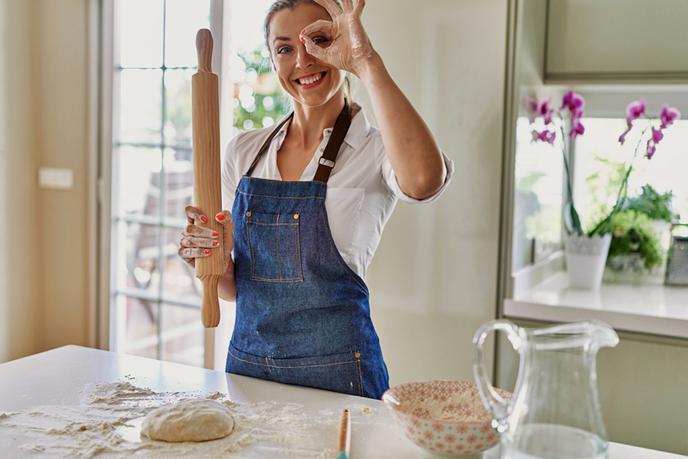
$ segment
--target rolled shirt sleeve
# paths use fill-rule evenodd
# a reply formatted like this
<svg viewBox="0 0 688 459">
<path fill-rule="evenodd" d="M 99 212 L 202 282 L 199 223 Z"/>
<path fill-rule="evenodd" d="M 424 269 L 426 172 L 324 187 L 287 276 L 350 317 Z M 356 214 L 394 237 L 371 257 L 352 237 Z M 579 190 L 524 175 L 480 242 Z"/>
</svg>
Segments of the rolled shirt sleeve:
<svg viewBox="0 0 688 459">
<path fill-rule="evenodd" d="M 396 197 L 400 200 L 411 204 L 420 203 L 430 203 L 435 201 L 443 194 L 452 178 L 454 170 L 454 162 L 442 152 L 443 159 L 446 173 L 444 182 L 440 189 L 434 194 L 424 199 L 416 199 L 404 193 L 401 189 L 399 185 L 394 171 L 389 160 L 385 155 L 382 165 L 382 173 L 383 179 L 387 186 Z"/>
</svg>

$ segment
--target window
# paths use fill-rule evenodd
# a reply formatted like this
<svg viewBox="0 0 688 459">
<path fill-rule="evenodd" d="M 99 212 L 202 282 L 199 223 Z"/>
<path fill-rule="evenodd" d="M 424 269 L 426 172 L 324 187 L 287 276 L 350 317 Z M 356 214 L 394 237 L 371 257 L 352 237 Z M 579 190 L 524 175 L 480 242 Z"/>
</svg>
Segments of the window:
<svg viewBox="0 0 688 459">
<path fill-rule="evenodd" d="M 626 122 L 624 118 L 587 118 L 583 120 L 586 130 L 585 134 L 577 139 L 575 149 L 575 194 L 576 204 L 585 223 L 590 224 L 600 217 L 601 207 L 610 208 L 614 201 L 618 188 L 618 178 L 615 172 L 619 165 L 631 159 L 636 146 L 640 130 L 636 129 L 628 136 L 628 140 L 623 147 L 617 141 L 619 135 L 625 130 Z M 688 164 L 688 120 L 679 120 L 666 130 L 664 139 L 657 145 L 657 151 L 651 160 L 643 159 L 645 144 L 640 145 L 638 157 L 634 163 L 634 170 L 630 176 L 628 194 L 632 196 L 640 193 L 642 186 L 648 184 L 655 188 L 659 193 L 672 192 L 674 196 L 672 202 L 673 210 L 685 220 L 688 216 L 688 181 L 686 177 Z M 658 110 L 651 110 L 652 114 Z"/>
<path fill-rule="evenodd" d="M 194 37 L 198 29 L 210 27 L 211 0 L 114 0 L 114 24 L 115 62 L 113 80 L 112 197 L 111 270 L 111 342 L 115 351 L 202 366 L 204 353 L 204 332 L 199 319 L 200 285 L 193 271 L 177 255 L 179 235 L 186 223 L 183 210 L 192 200 L 191 137 L 191 78 L 197 63 Z"/>
<path fill-rule="evenodd" d="M 517 142 L 516 147 L 515 180 L 512 271 L 516 271 L 543 258 L 561 246 L 561 213 L 563 193 L 563 162 L 558 140 L 555 148 L 548 144 L 532 141 L 532 129 L 528 117 L 519 117 L 516 130 Z"/>
<path fill-rule="evenodd" d="M 112 137 L 111 176 L 110 287 L 109 322 L 110 348 L 115 351 L 200 366 L 207 364 L 207 338 L 200 320 L 201 285 L 194 273 L 178 256 L 178 242 L 186 222 L 184 207 L 192 202 L 193 194 L 191 111 L 191 77 L 196 71 L 195 35 L 198 29 L 220 23 L 222 17 L 229 19 L 230 41 L 228 75 L 214 68 L 224 88 L 231 87 L 232 96 L 233 128 L 222 128 L 230 138 L 240 130 L 269 126 L 289 110 L 289 103 L 272 71 L 262 32 L 263 18 L 271 0 L 112 0 L 114 24 L 113 106 Z M 215 337 L 218 358 L 225 354 L 229 330 L 225 326 Z M 222 33 L 214 33 L 214 53 L 222 53 Z M 224 322 L 230 321 L 234 306 L 223 307 Z"/>
<path fill-rule="evenodd" d="M 586 98 L 584 125 L 585 133 L 571 141 L 574 201 L 585 229 L 590 229 L 610 211 L 616 199 L 624 170 L 633 156 L 640 134 L 647 120 L 638 120 L 623 146 L 617 140 L 626 127 L 625 112 L 630 101 L 642 99 L 647 102 L 647 116 L 658 117 L 663 103 L 678 107 L 685 113 L 688 105 L 688 94 L 683 87 L 657 86 L 589 86 L 575 89 Z M 544 128 L 540 118 L 533 127 L 526 116 L 520 116 L 517 121 L 516 137 L 515 182 L 512 253 L 512 273 L 543 260 L 550 254 L 562 247 L 562 207 L 564 195 L 564 172 L 559 135 L 553 146 L 543 142 L 533 142 L 532 131 Z M 688 182 L 685 177 L 688 166 L 688 120 L 677 121 L 664 132 L 664 138 L 657 146 L 657 151 L 652 160 L 644 159 L 645 142 L 640 143 L 628 189 L 628 197 L 638 196 L 646 184 L 660 194 L 673 192 L 672 209 L 685 222 L 688 218 Z M 670 240 L 668 231 L 661 225 L 655 229 L 665 252 Z M 568 88 L 549 88 L 549 92 L 562 93 Z"/>
</svg>

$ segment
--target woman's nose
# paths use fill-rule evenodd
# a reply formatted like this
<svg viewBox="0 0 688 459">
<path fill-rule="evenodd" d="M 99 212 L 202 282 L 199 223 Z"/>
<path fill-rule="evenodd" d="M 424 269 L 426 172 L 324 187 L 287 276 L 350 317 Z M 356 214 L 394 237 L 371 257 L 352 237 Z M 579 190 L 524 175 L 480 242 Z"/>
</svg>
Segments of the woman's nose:
<svg viewBox="0 0 688 459">
<path fill-rule="evenodd" d="M 307 53 L 304 43 L 299 42 L 299 44 L 297 47 L 297 62 L 298 66 L 302 68 L 306 68 L 310 66 L 315 62 L 315 58 L 311 55 Z"/>
</svg>

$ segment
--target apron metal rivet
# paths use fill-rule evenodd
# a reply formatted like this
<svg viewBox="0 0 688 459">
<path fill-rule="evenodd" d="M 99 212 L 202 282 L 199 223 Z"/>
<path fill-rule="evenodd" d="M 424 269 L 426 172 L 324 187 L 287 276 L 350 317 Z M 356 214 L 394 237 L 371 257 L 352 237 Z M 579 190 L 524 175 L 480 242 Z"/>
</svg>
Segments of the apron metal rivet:
<svg viewBox="0 0 688 459">
<path fill-rule="evenodd" d="M 293 215 L 293 218 L 296 220 L 300 219 L 299 218 L 299 214 L 297 213 Z"/>
<path fill-rule="evenodd" d="M 357 352 L 354 353 L 354 355 L 356 359 L 360 359 L 361 355 L 361 353 L 357 351 Z"/>
<path fill-rule="evenodd" d="M 252 214 L 251 211 L 247 211 L 246 214 L 247 217 L 251 217 Z"/>
</svg>

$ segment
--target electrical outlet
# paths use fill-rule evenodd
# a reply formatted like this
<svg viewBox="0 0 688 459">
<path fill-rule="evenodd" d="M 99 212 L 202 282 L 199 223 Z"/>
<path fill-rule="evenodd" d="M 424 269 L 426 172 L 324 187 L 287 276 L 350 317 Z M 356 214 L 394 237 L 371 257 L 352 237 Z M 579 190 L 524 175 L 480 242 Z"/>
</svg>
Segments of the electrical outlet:
<svg viewBox="0 0 688 459">
<path fill-rule="evenodd" d="M 72 189 L 74 185 L 73 176 L 73 169 L 55 168 L 41 167 L 39 170 L 39 187 L 46 189 L 50 189 L 67 190 Z"/>
</svg>

